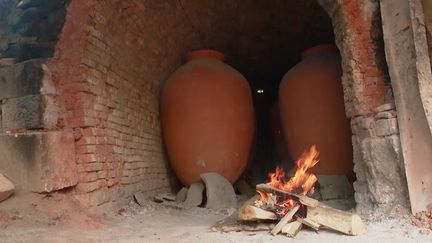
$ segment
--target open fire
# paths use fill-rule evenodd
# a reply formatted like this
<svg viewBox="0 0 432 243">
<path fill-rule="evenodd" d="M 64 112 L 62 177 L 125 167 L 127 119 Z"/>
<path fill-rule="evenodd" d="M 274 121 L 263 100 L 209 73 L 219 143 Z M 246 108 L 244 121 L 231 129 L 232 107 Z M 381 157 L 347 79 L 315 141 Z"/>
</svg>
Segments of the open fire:
<svg viewBox="0 0 432 243">
<path fill-rule="evenodd" d="M 304 152 L 296 162 L 296 170 L 294 174 L 290 179 L 282 168 L 276 168 L 275 172 L 269 174 L 269 183 L 255 185 L 258 195 L 251 199 L 243 205 L 239 212 L 239 219 L 242 221 L 256 222 L 269 221 L 279 221 L 271 230 L 271 234 L 275 235 L 281 232 L 290 237 L 294 237 L 301 229 L 304 225 L 317 231 L 321 228 L 325 228 L 333 230 L 349 235 L 359 235 L 365 233 L 365 227 L 360 217 L 356 214 L 339 210 L 328 206 L 308 196 L 313 195 L 314 186 L 317 181 L 317 177 L 313 174 L 307 171 L 319 162 L 319 152 L 314 144 L 309 150 Z"/>
<path fill-rule="evenodd" d="M 308 169 L 316 165 L 320 161 L 318 160 L 319 152 L 314 144 L 309 151 L 305 151 L 296 162 L 296 171 L 293 177 L 288 180 L 285 172 L 281 167 L 276 168 L 275 172 L 269 174 L 269 181 L 267 184 L 272 187 L 289 192 L 301 195 L 308 195 L 313 193 L 313 188 L 317 180 L 316 176 L 307 172 Z M 257 191 L 260 196 L 260 201 L 268 206 L 273 203 L 275 207 L 275 213 L 279 216 L 284 216 L 287 212 L 287 210 L 293 208 L 297 202 L 290 197 L 288 198 L 277 196 L 272 193 L 268 193 L 257 190 Z"/>
</svg>

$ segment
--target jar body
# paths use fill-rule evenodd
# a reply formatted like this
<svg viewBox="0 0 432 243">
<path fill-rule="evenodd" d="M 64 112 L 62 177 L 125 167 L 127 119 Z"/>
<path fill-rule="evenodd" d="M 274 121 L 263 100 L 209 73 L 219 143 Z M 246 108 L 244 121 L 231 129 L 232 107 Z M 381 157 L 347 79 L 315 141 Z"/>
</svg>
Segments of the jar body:
<svg viewBox="0 0 432 243">
<path fill-rule="evenodd" d="M 188 186 L 193 183 L 200 181 L 199 174 L 207 172 L 216 172 L 224 176 L 232 183 L 238 179 L 246 167 L 254 133 L 254 114 L 250 87 L 245 78 L 238 72 L 218 59 L 204 55 L 204 57 L 187 58 L 190 60 L 171 75 L 164 86 L 161 97 L 161 117 L 164 140 L 171 165 L 178 178 L 184 185 Z"/>
<path fill-rule="evenodd" d="M 353 177 L 353 158 L 350 123 L 345 114 L 343 91 L 341 80 L 342 71 L 340 65 L 340 58 L 337 52 L 332 51 L 316 53 L 310 53 L 313 51 L 306 51 L 307 55 L 303 55 L 303 60 L 286 73 L 281 82 L 279 90 L 280 112 L 282 123 L 284 136 L 287 141 L 289 151 L 293 159 L 298 158 L 304 150 L 315 144 L 320 152 L 320 161 L 311 171 L 318 174 L 332 174 L 330 175 L 343 174 Z"/>
</svg>

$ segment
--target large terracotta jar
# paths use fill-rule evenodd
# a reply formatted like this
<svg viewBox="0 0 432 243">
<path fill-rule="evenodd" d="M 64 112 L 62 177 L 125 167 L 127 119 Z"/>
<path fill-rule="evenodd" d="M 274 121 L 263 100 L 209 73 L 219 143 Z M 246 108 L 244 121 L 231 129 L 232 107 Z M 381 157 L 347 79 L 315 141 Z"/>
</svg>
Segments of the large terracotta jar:
<svg viewBox="0 0 432 243">
<path fill-rule="evenodd" d="M 340 57 L 335 45 L 321 45 L 306 50 L 302 54 L 302 61 L 286 73 L 281 82 L 279 90 L 279 101 L 282 124 L 285 138 L 292 158 L 297 159 L 305 150 L 315 143 L 320 153 L 320 162 L 311 170 L 315 173 L 322 174 L 345 174 L 352 178 L 353 170 L 353 160 L 351 136 L 350 123 L 345 114 L 343 92 L 341 77 Z"/>
<path fill-rule="evenodd" d="M 237 71 L 223 62 L 224 54 L 211 50 L 200 50 L 189 53 L 186 58 L 187 62 L 169 77 L 162 91 L 161 102 L 161 117 L 164 140 L 171 165 L 180 181 L 187 186 L 200 180 L 199 174 L 207 172 L 216 172 L 224 176 L 233 184 L 243 172 L 246 167 L 254 133 L 254 114 L 250 87 L 245 78 Z"/>
</svg>

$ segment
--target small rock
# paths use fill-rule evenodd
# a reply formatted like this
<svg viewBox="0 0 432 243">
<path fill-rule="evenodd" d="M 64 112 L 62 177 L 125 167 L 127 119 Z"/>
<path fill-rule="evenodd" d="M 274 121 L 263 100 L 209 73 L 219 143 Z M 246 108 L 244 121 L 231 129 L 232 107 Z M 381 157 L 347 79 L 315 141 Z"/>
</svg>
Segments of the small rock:
<svg viewBox="0 0 432 243">
<path fill-rule="evenodd" d="M 8 179 L 0 173 L 0 202 L 5 200 L 10 197 L 13 193 L 15 189 L 14 184 Z"/>
<path fill-rule="evenodd" d="M 424 235 L 428 235 L 432 232 L 428 229 L 421 229 L 420 232 L 420 234 Z"/>
<path fill-rule="evenodd" d="M 190 207 L 199 206 L 201 205 L 203 201 L 203 197 L 204 187 L 203 183 L 199 182 L 200 183 L 195 183 L 191 185 L 187 192 L 186 200 L 184 201 L 184 205 Z"/>
<path fill-rule="evenodd" d="M 188 190 L 186 187 L 182 187 L 178 193 L 177 194 L 175 200 L 176 202 L 181 203 L 185 201 L 187 196 Z"/>
<path fill-rule="evenodd" d="M 217 173 L 204 173 L 199 175 L 204 182 L 206 187 L 206 193 L 207 199 L 206 208 L 214 209 L 233 208 L 237 208 L 237 198 L 234 191 L 233 187 L 229 181 L 224 177 Z"/>
</svg>

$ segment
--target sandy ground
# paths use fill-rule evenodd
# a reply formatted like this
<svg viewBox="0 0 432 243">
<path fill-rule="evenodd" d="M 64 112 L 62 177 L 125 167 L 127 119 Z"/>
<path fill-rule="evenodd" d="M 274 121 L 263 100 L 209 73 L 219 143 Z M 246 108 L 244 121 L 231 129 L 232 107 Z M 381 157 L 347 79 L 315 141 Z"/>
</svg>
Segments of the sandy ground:
<svg viewBox="0 0 432 243">
<path fill-rule="evenodd" d="M 149 201 L 143 208 L 131 200 L 129 205 L 119 209 L 112 210 L 108 213 L 98 212 L 91 213 L 81 207 L 68 196 L 58 194 L 48 197 L 30 194 L 12 198 L 0 204 L 0 242 L 177 242 L 203 242 L 207 243 L 216 242 L 314 242 L 326 243 L 347 242 L 377 242 L 382 243 L 389 242 L 432 242 L 432 233 L 428 235 L 421 235 L 418 228 L 411 225 L 406 216 L 391 220 L 387 219 L 379 222 L 368 222 L 366 234 L 358 237 L 346 236 L 321 229 L 318 233 L 308 230 L 302 230 L 294 240 L 281 235 L 275 237 L 266 232 L 235 232 L 229 233 L 211 232 L 210 227 L 215 223 L 233 213 L 234 209 L 217 211 L 200 208 L 184 209 L 173 203 L 160 204 Z"/>
</svg>

